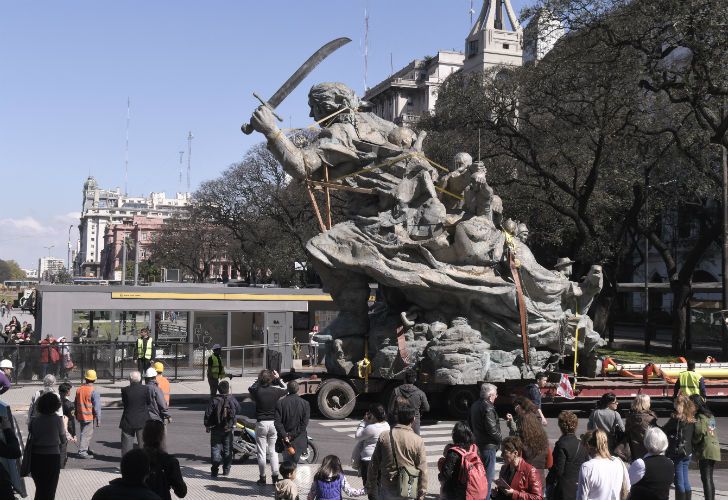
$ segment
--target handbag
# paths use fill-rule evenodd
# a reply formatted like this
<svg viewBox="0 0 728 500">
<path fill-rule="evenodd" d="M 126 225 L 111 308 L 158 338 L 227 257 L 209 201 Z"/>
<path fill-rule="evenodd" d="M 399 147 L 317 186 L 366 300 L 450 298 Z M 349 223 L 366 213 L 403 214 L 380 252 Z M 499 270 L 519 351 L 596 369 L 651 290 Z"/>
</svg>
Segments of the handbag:
<svg viewBox="0 0 728 500">
<path fill-rule="evenodd" d="M 23 453 L 21 465 L 20 472 L 21 477 L 26 477 L 30 475 L 31 469 L 32 442 L 32 434 L 29 430 L 29 434 L 24 448 Z"/>
<path fill-rule="evenodd" d="M 74 368 L 74 364 L 70 359 L 66 361 L 64 365 L 66 370 L 70 370 Z"/>
<path fill-rule="evenodd" d="M 404 466 L 400 467 L 398 464 L 395 441 L 393 437 L 392 429 L 390 429 L 390 438 L 392 449 L 392 454 L 395 461 L 397 490 L 400 497 L 411 499 L 417 498 L 419 489 L 420 471 L 414 467 L 408 466 Z"/>
</svg>

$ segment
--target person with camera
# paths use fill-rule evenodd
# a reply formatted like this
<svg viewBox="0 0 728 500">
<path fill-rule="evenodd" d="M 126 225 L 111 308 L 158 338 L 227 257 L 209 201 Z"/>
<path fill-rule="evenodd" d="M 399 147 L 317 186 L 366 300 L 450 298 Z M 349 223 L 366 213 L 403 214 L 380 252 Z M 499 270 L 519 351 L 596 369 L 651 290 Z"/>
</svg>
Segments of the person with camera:
<svg viewBox="0 0 728 500">
<path fill-rule="evenodd" d="M 386 412 L 382 404 L 375 403 L 370 406 L 359 424 L 355 434 L 356 443 L 352 453 L 352 461 L 358 468 L 363 483 L 366 484 L 368 476 L 368 469 L 374 449 L 380 436 L 383 432 L 389 432 L 390 427 L 386 419 Z"/>
<path fill-rule="evenodd" d="M 306 450 L 308 445 L 307 428 L 310 416 L 310 404 L 298 395 L 299 384 L 294 380 L 287 382 L 287 395 L 277 401 L 274 417 L 274 424 L 278 438 L 283 446 L 282 451 L 284 460 L 297 464 L 302 452 Z"/>
</svg>

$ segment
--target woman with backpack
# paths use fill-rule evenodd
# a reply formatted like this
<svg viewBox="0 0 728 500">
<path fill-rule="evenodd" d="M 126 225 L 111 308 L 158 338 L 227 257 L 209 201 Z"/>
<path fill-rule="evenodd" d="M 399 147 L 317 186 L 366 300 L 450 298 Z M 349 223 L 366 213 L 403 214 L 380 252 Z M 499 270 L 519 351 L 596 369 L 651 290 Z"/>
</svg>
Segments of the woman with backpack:
<svg viewBox="0 0 728 500">
<path fill-rule="evenodd" d="M 698 460 L 705 500 L 715 500 L 715 487 L 713 477 L 715 463 L 720 462 L 721 458 L 719 441 L 716 429 L 716 422 L 713 414 L 699 395 L 690 396 L 697 409 L 695 428 L 692 442 L 694 455 Z"/>
<path fill-rule="evenodd" d="M 170 488 L 178 498 L 184 498 L 187 493 L 187 487 L 180 470 L 179 461 L 171 455 L 163 451 L 165 431 L 163 422 L 156 420 L 147 421 L 143 430 L 143 449 L 150 462 L 150 471 L 146 481 L 146 486 L 160 496 L 162 500 L 171 500 Z"/>
<path fill-rule="evenodd" d="M 676 500 L 690 500 L 692 492 L 688 474 L 688 470 L 692 457 L 692 442 L 695 429 L 695 417 L 696 409 L 694 403 L 681 391 L 675 400 L 674 405 L 675 409 L 670 419 L 662 429 L 668 437 L 668 448 L 666 454 L 674 463 L 674 472 L 675 495 Z"/>
<path fill-rule="evenodd" d="M 313 482 L 306 500 L 341 500 L 344 494 L 350 497 L 361 496 L 366 493 L 364 488 L 358 489 L 351 487 L 348 483 L 342 469 L 341 463 L 338 457 L 334 455 L 329 455 L 323 458 L 321 466 L 314 476 Z"/>
<path fill-rule="evenodd" d="M 439 473 L 438 478 L 441 484 L 440 500 L 469 500 L 473 498 L 484 498 L 488 491 L 485 468 L 478 454 L 478 449 L 474 442 L 474 436 L 468 425 L 461 420 L 455 424 L 452 433 L 452 443 L 446 446 L 443 457 L 439 459 L 438 464 Z"/>
<path fill-rule="evenodd" d="M 587 430 L 600 430 L 607 434 L 609 449 L 612 453 L 615 449 L 616 445 L 623 441 L 625 433 L 625 428 L 620 415 L 617 410 L 618 406 L 618 401 L 615 393 L 604 393 L 597 403 L 596 409 L 592 411 L 588 421 Z"/>
</svg>

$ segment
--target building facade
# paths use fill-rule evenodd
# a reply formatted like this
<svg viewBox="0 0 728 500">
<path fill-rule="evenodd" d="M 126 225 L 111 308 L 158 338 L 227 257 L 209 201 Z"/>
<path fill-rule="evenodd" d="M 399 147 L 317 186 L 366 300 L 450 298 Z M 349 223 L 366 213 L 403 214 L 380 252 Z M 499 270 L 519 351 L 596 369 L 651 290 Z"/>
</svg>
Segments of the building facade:
<svg viewBox="0 0 728 500">
<path fill-rule="evenodd" d="M 167 198 L 164 192 L 153 192 L 147 197 L 130 197 L 122 194 L 119 188 L 111 190 L 99 188 L 95 179 L 90 176 L 84 184 L 81 219 L 78 227 L 80 236 L 77 254 L 74 259 L 74 274 L 102 278 L 102 257 L 104 253 L 106 232 L 109 227 L 119 224 L 134 226 L 134 217 L 163 220 L 183 211 L 189 206 L 190 193 L 177 193 L 174 198 Z"/>
<path fill-rule="evenodd" d="M 420 60 L 416 59 L 390 77 L 368 90 L 365 94 L 364 99 L 372 104 L 374 114 L 382 118 L 401 125 L 409 125 L 415 123 L 423 114 L 434 112 L 438 88 L 447 77 L 462 67 L 464 57 L 461 52 L 445 51 L 439 51 L 436 56 Z"/>
<path fill-rule="evenodd" d="M 481 72 L 498 67 L 515 67 L 534 63 L 543 58 L 565 33 L 562 24 L 544 10 L 539 11 L 531 20 L 525 30 L 521 28 L 509 0 L 484 0 L 480 15 L 465 40 L 465 52 L 439 51 L 436 56 L 415 60 L 365 92 L 364 99 L 372 104 L 372 112 L 382 118 L 404 126 L 414 125 L 425 113 L 434 113 L 439 88 L 445 79 L 455 72 L 462 71 L 466 73 Z"/>
<path fill-rule="evenodd" d="M 65 269 L 65 264 L 63 259 L 51 257 L 40 257 L 38 266 L 37 277 L 43 281 L 53 281 L 54 277 L 58 275 L 58 273 Z"/>
</svg>

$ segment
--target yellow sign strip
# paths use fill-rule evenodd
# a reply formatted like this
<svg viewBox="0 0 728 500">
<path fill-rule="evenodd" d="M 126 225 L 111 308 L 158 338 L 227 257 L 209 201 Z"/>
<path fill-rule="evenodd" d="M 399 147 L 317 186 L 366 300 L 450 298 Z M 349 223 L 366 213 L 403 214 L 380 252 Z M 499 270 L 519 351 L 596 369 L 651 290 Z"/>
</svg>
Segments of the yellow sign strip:
<svg viewBox="0 0 728 500">
<path fill-rule="evenodd" d="M 331 295 L 326 294 L 318 295 L 296 294 L 267 294 L 233 293 L 187 293 L 165 292 L 111 292 L 111 299 L 151 299 L 188 300 L 232 300 L 255 301 L 332 301 Z"/>
</svg>

